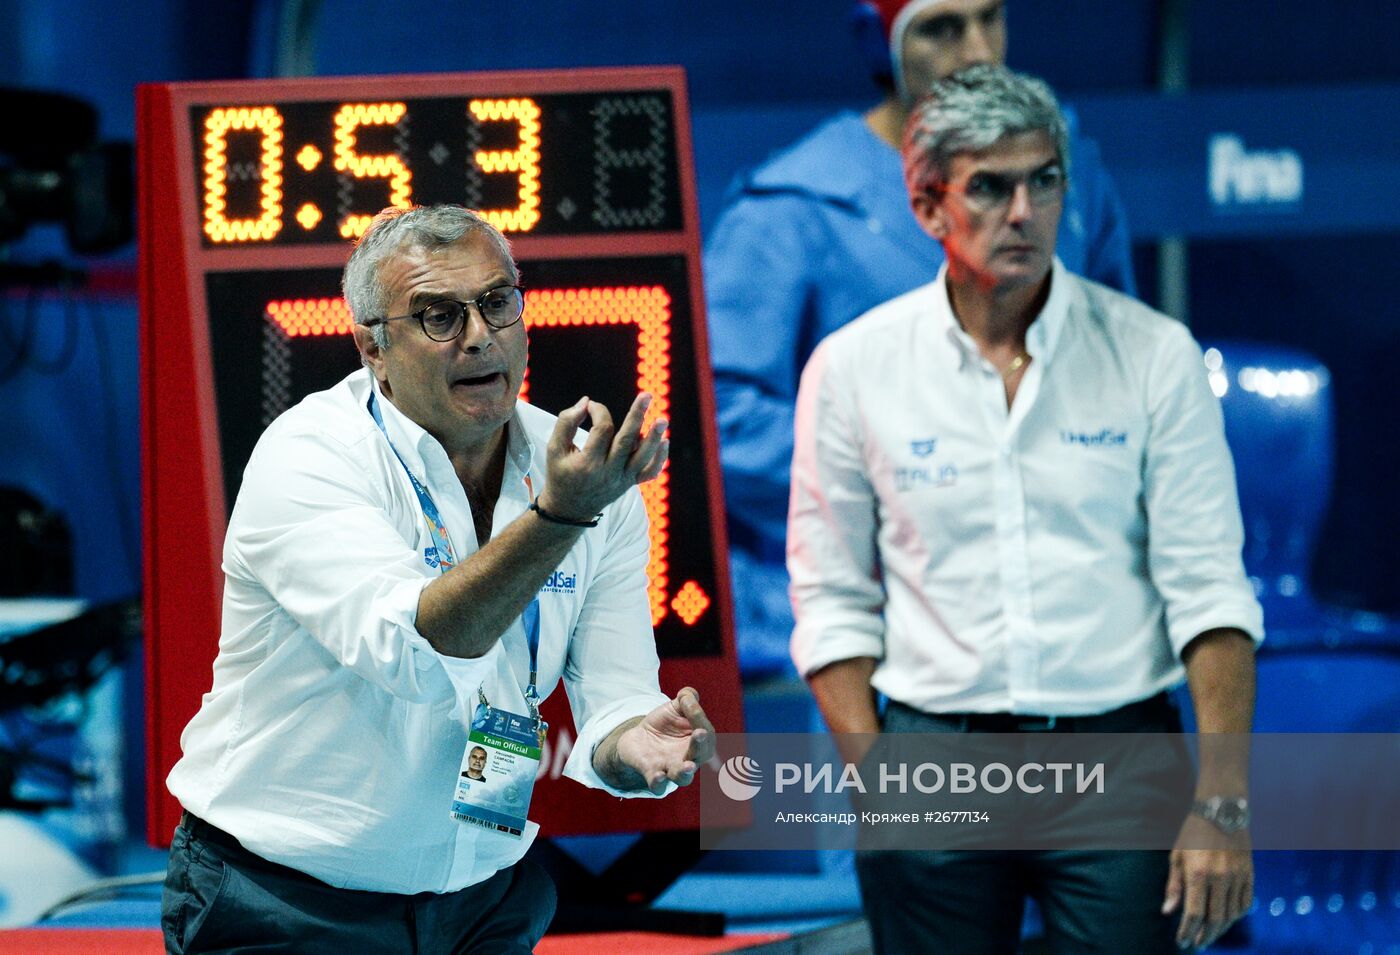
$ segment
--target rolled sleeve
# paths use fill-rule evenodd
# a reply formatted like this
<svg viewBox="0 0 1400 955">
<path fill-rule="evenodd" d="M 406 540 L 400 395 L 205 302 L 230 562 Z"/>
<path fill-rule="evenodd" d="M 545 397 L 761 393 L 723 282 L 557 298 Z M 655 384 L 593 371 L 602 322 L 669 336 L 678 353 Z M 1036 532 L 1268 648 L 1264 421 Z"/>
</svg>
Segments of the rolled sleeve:
<svg viewBox="0 0 1400 955">
<path fill-rule="evenodd" d="M 647 516 L 640 492 L 635 488 L 610 510 L 603 554 L 588 589 L 570 643 L 563 677 L 578 735 L 562 774 L 588 787 L 603 790 L 620 797 L 653 796 L 648 790 L 626 791 L 609 786 L 593 767 L 593 753 L 608 735 L 622 723 L 667 702 L 658 685 L 659 662 L 651 622 L 646 569 L 649 553 Z"/>
<path fill-rule="evenodd" d="M 225 547 L 225 567 L 231 590 L 242 584 L 261 587 L 281 610 L 346 668 L 399 698 L 416 701 L 439 698 L 452 691 L 436 650 L 415 630 L 419 595 L 432 579 L 415 548 L 390 521 L 381 492 L 370 483 L 373 466 L 324 436 L 273 430 L 260 443 L 247 468 Z"/>
<path fill-rule="evenodd" d="M 865 472 L 857 426 L 830 346 L 840 338 L 829 338 L 814 354 L 802 378 L 797 405 L 791 501 L 788 535 L 788 565 L 796 623 L 790 648 L 797 671 L 805 677 L 836 661 L 861 657 L 884 657 L 884 589 L 880 582 L 876 538 L 878 525 L 875 494 Z"/>
<path fill-rule="evenodd" d="M 1264 639 L 1263 615 L 1242 564 L 1243 531 L 1232 459 L 1224 435 L 1223 418 L 1218 401 L 1210 389 L 1200 349 L 1183 326 L 1172 323 L 1154 358 L 1147 399 L 1151 418 L 1144 483 L 1149 532 L 1148 560 L 1152 581 L 1165 602 L 1168 636 L 1176 656 L 1199 634 L 1217 628 L 1236 628 L 1248 634 L 1257 645 Z"/>
</svg>

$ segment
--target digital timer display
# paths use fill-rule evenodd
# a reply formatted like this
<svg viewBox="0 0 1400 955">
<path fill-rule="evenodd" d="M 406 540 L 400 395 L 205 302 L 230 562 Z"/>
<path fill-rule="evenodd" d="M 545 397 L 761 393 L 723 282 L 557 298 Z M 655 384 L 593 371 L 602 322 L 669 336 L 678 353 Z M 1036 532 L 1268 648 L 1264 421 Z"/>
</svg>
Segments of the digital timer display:
<svg viewBox="0 0 1400 955">
<path fill-rule="evenodd" d="M 339 282 L 352 245 L 379 209 L 448 202 L 477 209 L 510 238 L 525 290 L 529 357 L 522 399 L 555 412 L 587 393 L 618 412 L 641 390 L 655 396 L 649 416 L 670 418 L 671 460 L 660 478 L 641 487 L 651 529 L 647 584 L 664 690 L 695 685 L 718 731 L 741 731 L 740 690 L 733 641 L 717 443 L 704 323 L 699 244 L 684 76 L 675 68 L 331 78 L 142 86 L 138 92 L 146 630 L 147 643 L 149 835 L 167 841 L 180 812 L 161 784 L 179 754 L 179 734 L 199 705 L 219 643 L 222 540 L 247 460 L 265 426 L 306 395 L 333 385 L 359 366 Z M 698 826 L 698 793 L 687 791 L 659 806 L 627 805 L 555 779 L 573 740 L 562 692 L 546 702 L 548 771 L 534 789 L 537 816 L 555 834 Z"/>
<path fill-rule="evenodd" d="M 668 91 L 660 90 L 617 93 L 487 97 L 445 97 L 365 102 L 329 101 L 196 107 L 190 111 L 205 245 L 320 242 L 359 237 L 380 208 L 450 201 L 478 210 L 503 233 L 547 235 L 682 229 L 672 101 Z"/>
</svg>

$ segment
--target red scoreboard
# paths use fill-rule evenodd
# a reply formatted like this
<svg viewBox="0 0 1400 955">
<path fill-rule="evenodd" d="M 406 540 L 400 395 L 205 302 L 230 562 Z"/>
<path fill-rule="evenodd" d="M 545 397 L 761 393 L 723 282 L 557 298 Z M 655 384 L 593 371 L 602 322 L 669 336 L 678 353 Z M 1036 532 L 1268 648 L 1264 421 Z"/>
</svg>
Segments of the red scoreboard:
<svg viewBox="0 0 1400 955">
<path fill-rule="evenodd" d="M 179 753 L 179 735 L 207 689 L 219 636 L 222 538 L 246 461 L 262 429 L 305 394 L 330 386 L 359 366 L 338 281 L 352 244 L 380 208 L 450 202 L 477 209 L 510 238 L 520 265 L 531 344 L 525 399 L 557 411 L 586 393 L 619 412 L 640 389 L 655 395 L 650 416 L 670 418 L 671 462 L 661 478 L 642 487 L 651 522 L 650 599 L 665 692 L 695 684 L 719 732 L 743 729 L 733 640 L 712 395 L 703 317 L 697 216 L 684 76 L 677 68 L 426 75 L 147 85 L 138 90 L 146 631 L 147 646 L 149 838 L 167 843 L 180 811 L 163 784 Z M 626 804 L 558 778 L 574 737 L 561 692 L 544 707 L 552 727 L 535 796 L 535 816 L 550 834 L 688 828 L 698 825 L 698 786 L 658 803 Z"/>
</svg>

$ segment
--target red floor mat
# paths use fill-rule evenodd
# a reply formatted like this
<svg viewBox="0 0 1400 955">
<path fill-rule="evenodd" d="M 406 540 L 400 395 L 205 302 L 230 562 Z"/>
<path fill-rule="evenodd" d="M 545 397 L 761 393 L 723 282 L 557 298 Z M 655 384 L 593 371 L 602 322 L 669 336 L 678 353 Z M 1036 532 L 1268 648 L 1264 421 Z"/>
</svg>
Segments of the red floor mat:
<svg viewBox="0 0 1400 955">
<path fill-rule="evenodd" d="M 593 955 L 649 955 L 661 950 L 670 955 L 711 955 L 783 939 L 786 935 L 781 933 L 740 935 L 703 939 L 647 933 L 603 933 L 546 937 L 536 950 L 539 955 L 572 955 L 586 953 Z M 161 932 L 149 929 L 18 929 L 0 932 L 0 953 L 7 955 L 160 955 L 163 951 Z"/>
</svg>

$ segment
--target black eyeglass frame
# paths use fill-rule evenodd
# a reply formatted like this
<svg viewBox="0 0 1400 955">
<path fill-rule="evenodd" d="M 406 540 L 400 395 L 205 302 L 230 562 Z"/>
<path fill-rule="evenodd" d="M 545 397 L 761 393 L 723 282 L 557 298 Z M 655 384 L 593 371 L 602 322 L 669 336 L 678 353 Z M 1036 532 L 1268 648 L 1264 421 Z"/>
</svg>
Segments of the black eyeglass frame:
<svg viewBox="0 0 1400 955">
<path fill-rule="evenodd" d="M 1061 163 L 1056 161 L 1047 164 L 1022 176 L 1010 176 L 1001 173 L 975 172 L 963 186 L 954 186 L 950 183 L 926 186 L 923 191 L 931 198 L 937 199 L 950 194 L 959 195 L 971 206 L 985 212 L 1001 208 L 1011 202 L 1018 186 L 1024 184 L 1027 189 L 1027 197 L 1032 206 L 1044 206 L 1058 198 L 1063 198 L 1068 186 L 1068 178 Z M 1033 181 L 1035 177 L 1054 170 L 1059 180 L 1050 187 L 1037 187 Z M 992 194 L 978 193 L 967 188 L 976 179 L 996 187 Z"/>
<path fill-rule="evenodd" d="M 464 333 L 467 323 L 467 310 L 469 306 L 474 306 L 485 324 L 492 329 L 501 330 L 512 327 L 522 319 L 525 308 L 525 300 L 524 287 L 519 284 L 502 284 L 488 289 L 474 299 L 467 301 L 448 299 L 442 299 L 432 302 L 420 309 L 406 315 L 376 318 L 362 323 L 365 327 L 372 327 L 394 321 L 417 319 L 425 336 L 434 341 L 441 342 L 452 342 Z M 512 320 L 504 324 L 497 324 L 488 319 L 482 304 L 486 298 L 504 289 L 512 289 L 519 293 L 520 309 Z M 451 303 L 461 308 L 460 324 L 452 335 L 445 338 L 437 338 L 426 329 L 426 316 L 429 311 L 446 303 Z"/>
</svg>

